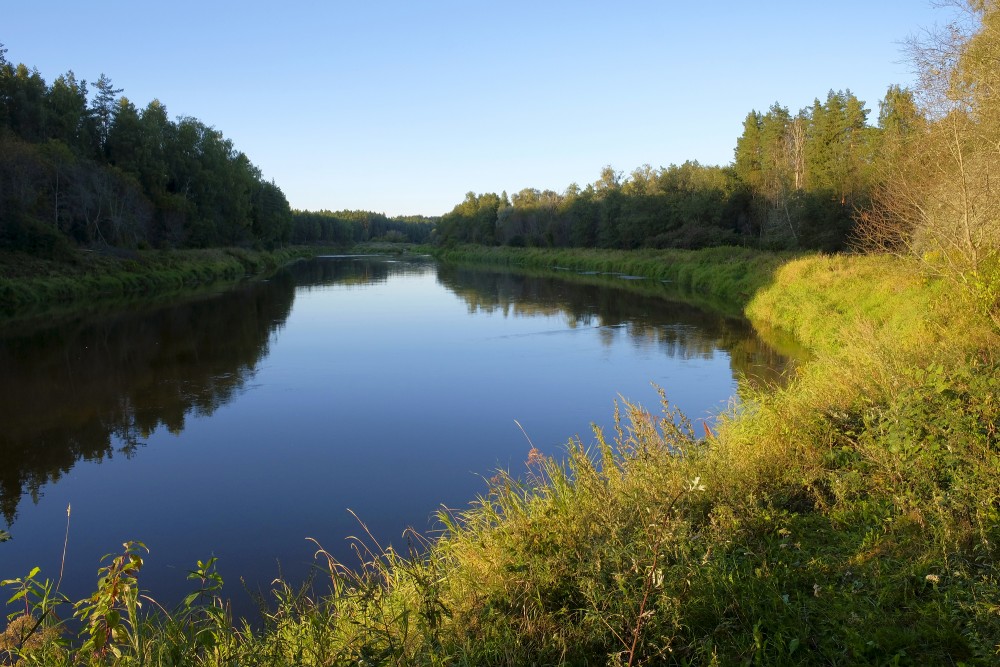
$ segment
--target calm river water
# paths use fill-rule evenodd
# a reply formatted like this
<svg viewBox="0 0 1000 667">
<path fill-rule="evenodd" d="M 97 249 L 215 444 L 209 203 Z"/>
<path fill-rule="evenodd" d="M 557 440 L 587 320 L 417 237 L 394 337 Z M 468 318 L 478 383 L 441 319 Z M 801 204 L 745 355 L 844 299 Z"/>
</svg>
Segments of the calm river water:
<svg viewBox="0 0 1000 667">
<path fill-rule="evenodd" d="M 380 542 L 404 548 L 403 529 L 433 530 L 436 509 L 465 506 L 486 488 L 485 480 L 498 468 L 521 472 L 530 446 L 515 419 L 539 449 L 558 457 L 570 436 L 593 442 L 591 422 L 608 426 L 619 395 L 657 409 L 655 384 L 696 421 L 724 408 L 736 391 L 735 373 L 775 378 L 786 361 L 755 337 L 750 325 L 665 298 L 666 287 L 611 278 L 559 278 L 439 265 L 427 259 L 340 257 L 298 263 L 270 279 L 176 303 L 0 331 L 0 512 L 12 540 L 0 545 L 0 579 L 22 576 L 35 564 L 52 580 L 58 578 L 69 504 L 72 508 L 62 590 L 76 600 L 93 590 L 101 555 L 119 551 L 124 540 L 143 540 L 150 550 L 139 584 L 166 606 L 173 606 L 190 587 L 184 576 L 197 560 L 215 555 L 237 611 L 249 611 L 249 590 L 263 590 L 279 573 L 294 581 L 305 578 L 313 562 L 311 536 L 348 565 L 354 562 L 346 537 L 364 534 L 354 512 Z"/>
</svg>

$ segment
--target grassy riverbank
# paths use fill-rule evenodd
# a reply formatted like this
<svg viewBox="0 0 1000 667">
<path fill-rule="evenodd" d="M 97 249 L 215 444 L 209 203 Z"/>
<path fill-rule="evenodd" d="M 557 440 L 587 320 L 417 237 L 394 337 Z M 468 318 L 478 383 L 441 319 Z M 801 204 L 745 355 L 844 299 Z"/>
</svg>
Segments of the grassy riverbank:
<svg viewBox="0 0 1000 667">
<path fill-rule="evenodd" d="M 787 387 L 750 395 L 711 431 L 688 424 L 666 404 L 664 416 L 623 403 L 617 432 L 570 445 L 564 463 L 529 456 L 526 470 L 495 476 L 490 495 L 457 516 L 442 516 L 443 534 L 424 555 L 414 558 L 362 549 L 364 565 L 334 563 L 318 552 L 322 572 L 316 590 L 332 584 L 333 596 L 277 586 L 263 630 L 234 629 L 215 599 L 217 582 L 205 567 L 191 584 L 202 593 L 170 616 L 134 614 L 135 584 L 126 558 L 82 610 L 90 645 L 76 652 L 58 644 L 49 614 L 30 637 L 27 658 L 40 664 L 95 663 L 528 665 L 533 664 L 902 664 L 995 664 L 1000 646 L 1000 434 L 1000 346 L 997 329 L 951 286 L 893 258 L 866 256 L 783 256 L 740 250 L 641 253 L 557 252 L 482 249 L 443 252 L 443 259 L 645 275 L 740 301 L 756 324 L 789 330 L 815 355 Z M 0 662 L 17 641 L 35 622 L 20 620 L 0 640 Z M 667 399 L 684 388 L 664 387 Z"/>
<path fill-rule="evenodd" d="M 316 255 L 316 250 L 311 248 L 290 248 L 268 252 L 232 248 L 197 250 L 94 251 L 66 250 L 65 256 L 55 259 L 45 259 L 25 254 L 6 251 L 0 252 L 0 318 L 80 302 L 91 303 L 136 295 L 145 296 L 175 291 L 215 282 L 232 280 L 272 270 L 294 259 Z"/>
<path fill-rule="evenodd" d="M 794 255 L 733 248 L 712 248 L 694 252 L 681 250 L 638 250 L 632 251 L 585 249 L 517 249 L 506 247 L 461 246 L 450 249 L 433 249 L 433 254 L 443 261 L 542 269 L 563 269 L 635 276 L 671 283 L 678 288 L 712 296 L 742 306 L 747 300 L 770 282 L 777 268 Z"/>
</svg>

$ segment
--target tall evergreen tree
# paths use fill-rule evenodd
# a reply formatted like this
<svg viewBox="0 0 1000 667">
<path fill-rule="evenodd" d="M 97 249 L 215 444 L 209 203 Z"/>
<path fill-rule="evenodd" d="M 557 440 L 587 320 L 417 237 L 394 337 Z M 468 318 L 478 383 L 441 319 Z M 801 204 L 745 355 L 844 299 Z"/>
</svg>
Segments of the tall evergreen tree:
<svg viewBox="0 0 1000 667">
<path fill-rule="evenodd" d="M 8 123 L 14 133 L 28 142 L 40 142 L 45 139 L 46 117 L 45 101 L 47 92 L 46 83 L 37 69 L 30 70 L 25 64 L 19 64 L 6 75 L 7 91 Z"/>
<path fill-rule="evenodd" d="M 121 97 L 117 102 L 114 110 L 105 148 L 108 161 L 113 165 L 139 179 L 142 175 L 142 165 L 140 159 L 140 153 L 143 143 L 143 130 L 139 113 L 134 104 L 125 97 Z"/>
<path fill-rule="evenodd" d="M 739 179 L 753 190 L 763 190 L 763 174 L 761 137 L 762 115 L 756 111 L 750 111 L 744 120 L 742 133 L 736 142 L 734 162 L 734 168 Z"/>
<path fill-rule="evenodd" d="M 87 92 L 86 80 L 78 82 L 72 70 L 57 78 L 47 92 L 46 99 L 46 135 L 50 138 L 59 140 L 79 153 L 89 157 L 90 147 L 90 134 L 88 125 Z"/>
<path fill-rule="evenodd" d="M 124 89 L 114 87 L 110 78 L 102 73 L 94 86 L 96 93 L 92 107 L 92 112 L 97 122 L 98 137 L 102 150 L 106 148 L 107 142 L 113 119 L 117 97 Z"/>
</svg>

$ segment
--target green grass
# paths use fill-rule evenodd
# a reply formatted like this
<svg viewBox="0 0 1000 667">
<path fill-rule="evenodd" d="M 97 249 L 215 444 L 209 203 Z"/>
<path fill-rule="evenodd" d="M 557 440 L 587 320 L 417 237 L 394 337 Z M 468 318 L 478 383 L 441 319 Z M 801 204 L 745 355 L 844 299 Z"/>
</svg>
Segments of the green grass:
<svg viewBox="0 0 1000 667">
<path fill-rule="evenodd" d="M 461 246 L 449 249 L 433 249 L 433 254 L 443 261 L 483 264 L 542 269 L 565 269 L 640 276 L 655 280 L 667 281 L 680 289 L 707 294 L 738 304 L 743 304 L 769 282 L 775 270 L 794 255 L 771 253 L 739 248 L 713 248 L 696 251 L 672 250 L 638 250 L 634 251 L 579 249 L 547 250 L 543 249 L 517 249 L 505 247 Z"/>
<path fill-rule="evenodd" d="M 264 628 L 252 630 L 227 618 L 203 563 L 192 603 L 169 614 L 135 615 L 129 608 L 129 587 L 115 598 L 101 586 L 93 599 L 103 601 L 122 631 L 108 634 L 121 656 L 94 650 L 93 634 L 60 639 L 54 617 L 46 616 L 20 649 L 15 635 L 29 624 L 16 618 L 0 648 L 30 664 L 587 665 L 991 665 L 1000 660 L 1000 435 L 1000 349 L 996 327 L 961 294 L 894 258 L 851 256 L 779 256 L 740 250 L 656 253 L 552 252 L 483 249 L 482 255 L 497 264 L 616 272 L 679 280 L 692 289 L 738 298 L 756 324 L 793 333 L 814 354 L 786 387 L 747 391 L 711 434 L 693 427 L 666 402 L 657 414 L 626 403 L 617 406 L 615 432 L 596 434 L 594 445 L 570 441 L 563 461 L 530 456 L 525 470 L 495 475 L 488 494 L 462 512 L 441 516 L 441 537 L 410 555 L 359 548 L 360 563 L 340 564 L 317 552 L 333 594 L 276 585 Z M 89 615 L 90 627 L 106 632 L 108 610 Z M 468 262 L 478 251 L 465 250 L 443 256 Z M 44 615 L 45 603 L 36 603 L 27 613 Z"/>
<path fill-rule="evenodd" d="M 42 313 L 61 308 L 71 308 L 83 303 L 89 307 L 98 302 L 108 302 L 127 297 L 169 293 L 217 282 L 232 281 L 271 270 L 296 259 L 315 255 L 318 250 L 311 248 L 292 248 L 268 252 L 234 248 L 201 250 L 88 252 L 75 250 L 67 257 L 55 261 L 18 253 L 0 252 L 0 320 L 7 321 L 13 318 Z"/>
</svg>

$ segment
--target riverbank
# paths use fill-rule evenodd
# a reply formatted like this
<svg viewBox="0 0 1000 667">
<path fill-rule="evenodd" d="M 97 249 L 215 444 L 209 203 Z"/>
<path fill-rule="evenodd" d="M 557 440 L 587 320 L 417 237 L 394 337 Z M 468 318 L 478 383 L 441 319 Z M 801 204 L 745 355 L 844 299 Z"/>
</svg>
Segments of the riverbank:
<svg viewBox="0 0 1000 667">
<path fill-rule="evenodd" d="M 951 283 L 922 275 L 915 265 L 887 256 L 811 256 L 794 258 L 720 249 L 688 254 L 652 256 L 612 256 L 587 263 L 601 253 L 547 254 L 534 250 L 513 262 L 570 264 L 575 268 L 675 277 L 697 290 L 739 296 L 754 324 L 788 331 L 815 355 L 787 388 L 750 395 L 711 433 L 677 429 L 637 407 L 623 407 L 623 430 L 614 437 L 619 458 L 602 449 L 602 463 L 594 467 L 578 450 L 566 468 L 547 463 L 539 478 L 548 481 L 526 501 L 502 491 L 493 501 L 503 519 L 483 522 L 494 509 L 474 510 L 447 548 L 462 553 L 460 570 L 478 561 L 472 581 L 493 581 L 494 599 L 532 600 L 521 619 L 499 624 L 516 637 L 534 635 L 538 644 L 521 656 L 526 659 L 546 647 L 552 660 L 597 635 L 604 638 L 574 654 L 579 661 L 602 651 L 634 664 L 641 659 L 730 664 L 886 664 L 993 663 L 1000 640 L 996 551 L 1000 478 L 997 331 Z M 530 574 L 514 586 L 504 570 L 528 562 Z M 568 598 L 545 599 L 554 589 L 570 592 Z M 562 633 L 560 641 L 545 638 L 555 627 Z M 537 541 L 550 547 L 535 554 Z"/>
<path fill-rule="evenodd" d="M 83 303 L 88 305 L 138 295 L 144 297 L 178 291 L 217 282 L 230 281 L 267 272 L 296 259 L 314 256 L 318 249 L 299 247 L 268 251 L 258 251 L 238 248 L 193 250 L 95 251 L 73 250 L 60 259 L 48 259 L 6 251 L 0 252 L 0 319 Z"/>
<path fill-rule="evenodd" d="M 697 251 L 673 250 L 602 250 L 581 248 L 556 250 L 479 246 L 460 246 L 455 248 L 434 248 L 429 251 L 442 261 L 552 270 L 556 269 L 636 276 L 672 284 L 675 288 L 708 295 L 743 308 L 751 296 L 767 286 L 778 267 L 795 256 L 789 253 L 771 253 L 739 248 L 713 248 Z"/>
<path fill-rule="evenodd" d="M 134 662 L 183 659 L 208 664 L 790 664 L 995 664 L 1000 643 L 1000 572 L 996 550 L 1000 535 L 1000 342 L 997 330 L 948 283 L 922 275 L 912 264 L 885 256 L 781 256 L 738 249 L 663 253 L 554 252 L 483 249 L 484 262 L 621 273 L 682 282 L 693 289 L 737 298 L 755 324 L 788 330 L 814 353 L 788 386 L 750 393 L 711 429 L 688 423 L 665 402 L 663 416 L 639 406 L 619 405 L 618 431 L 570 444 L 564 462 L 529 455 L 526 471 L 496 474 L 489 494 L 464 511 L 442 514 L 441 538 L 412 558 L 359 543 L 360 563 L 339 564 L 316 552 L 323 573 L 314 590 L 296 590 L 278 581 L 262 631 L 235 630 L 226 616 L 209 562 L 191 582 L 197 594 L 170 616 L 137 617 L 128 604 L 137 599 L 132 571 L 114 596 L 106 584 L 93 599 L 120 609 L 121 616 L 90 612 L 84 638 L 99 637 Z M 41 664 L 107 663 L 108 650 L 69 651 L 47 638 L 34 653 Z M 471 261 L 479 250 L 442 252 L 444 261 Z"/>
</svg>

